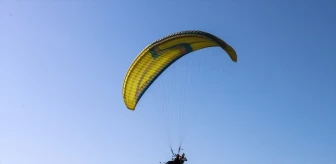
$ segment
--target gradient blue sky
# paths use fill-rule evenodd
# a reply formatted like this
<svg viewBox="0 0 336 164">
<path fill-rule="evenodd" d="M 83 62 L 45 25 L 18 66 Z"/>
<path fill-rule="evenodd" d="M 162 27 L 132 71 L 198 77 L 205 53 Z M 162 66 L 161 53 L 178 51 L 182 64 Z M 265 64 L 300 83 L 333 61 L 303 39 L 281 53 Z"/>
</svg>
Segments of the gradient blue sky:
<svg viewBox="0 0 336 164">
<path fill-rule="evenodd" d="M 235 48 L 238 54 L 238 62 L 234 63 L 218 48 L 202 50 L 191 55 L 182 60 L 159 79 L 168 86 L 168 81 L 178 77 L 183 77 L 177 69 L 179 65 L 197 63 L 198 67 L 187 67 L 194 87 L 185 85 L 184 89 L 192 93 L 187 104 L 191 107 L 185 118 L 189 125 L 188 136 L 183 145 L 189 161 L 185 164 L 217 163 L 239 164 L 336 164 L 336 59 L 335 54 L 336 22 L 336 3 L 331 0 L 268 0 L 236 0 L 218 1 L 212 0 L 154 1 L 52 0 L 19 0 L 15 1 L 1 0 L 0 5 L 0 136 L 0 164 L 129 164 L 133 163 L 144 164 L 156 163 L 170 159 L 170 153 L 162 133 L 163 129 L 160 121 L 161 117 L 154 107 L 165 105 L 160 101 L 150 101 L 152 95 L 160 95 L 159 88 L 154 86 L 145 94 L 136 111 L 132 112 L 125 107 L 121 93 L 123 78 L 130 64 L 139 52 L 151 42 L 166 35 L 183 30 L 203 30 L 214 34 L 222 38 Z M 171 92 L 170 97 L 180 100 L 178 92 Z"/>
</svg>

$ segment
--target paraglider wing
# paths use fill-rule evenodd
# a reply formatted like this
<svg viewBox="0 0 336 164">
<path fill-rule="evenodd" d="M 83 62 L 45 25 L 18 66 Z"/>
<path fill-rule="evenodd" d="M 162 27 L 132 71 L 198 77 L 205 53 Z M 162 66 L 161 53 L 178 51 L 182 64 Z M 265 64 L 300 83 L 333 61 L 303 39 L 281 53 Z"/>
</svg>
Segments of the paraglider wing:
<svg viewBox="0 0 336 164">
<path fill-rule="evenodd" d="M 139 54 L 131 65 L 125 77 L 123 87 L 123 95 L 124 101 L 128 109 L 134 110 L 138 102 L 141 98 L 148 88 L 163 71 L 167 69 L 170 65 L 183 56 L 191 52 L 210 47 L 220 47 L 227 52 L 231 59 L 235 62 L 237 61 L 237 56 L 235 50 L 225 42 L 217 37 L 211 34 L 205 32 L 199 31 L 183 31 L 165 37 L 149 45 Z"/>
</svg>

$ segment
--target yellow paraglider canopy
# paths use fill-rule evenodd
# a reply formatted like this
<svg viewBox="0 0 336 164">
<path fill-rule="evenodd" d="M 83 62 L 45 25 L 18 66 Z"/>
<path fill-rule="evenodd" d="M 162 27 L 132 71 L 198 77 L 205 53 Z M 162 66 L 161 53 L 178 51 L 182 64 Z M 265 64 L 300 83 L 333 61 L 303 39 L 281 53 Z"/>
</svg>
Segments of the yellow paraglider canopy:
<svg viewBox="0 0 336 164">
<path fill-rule="evenodd" d="M 128 109 L 134 110 L 138 102 L 142 96 L 159 75 L 173 63 L 180 58 L 185 55 L 191 52 L 210 47 L 220 47 L 227 52 L 230 57 L 232 61 L 237 62 L 237 56 L 235 50 L 229 45 L 225 42 L 219 38 L 213 35 L 206 32 L 200 31 L 184 31 L 175 33 L 158 40 L 153 43 L 149 45 L 139 54 L 131 65 L 125 77 L 123 87 L 123 95 L 124 101 Z"/>
</svg>

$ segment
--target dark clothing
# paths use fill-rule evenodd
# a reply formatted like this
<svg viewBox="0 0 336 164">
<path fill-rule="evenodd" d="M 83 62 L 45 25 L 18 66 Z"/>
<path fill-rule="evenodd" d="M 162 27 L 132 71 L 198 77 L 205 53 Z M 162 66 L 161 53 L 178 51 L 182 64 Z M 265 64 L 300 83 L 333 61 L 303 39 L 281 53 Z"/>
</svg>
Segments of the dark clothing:
<svg viewBox="0 0 336 164">
<path fill-rule="evenodd" d="M 181 164 L 179 160 L 175 160 L 173 161 L 169 161 L 165 164 Z"/>
<path fill-rule="evenodd" d="M 179 161 L 179 157 L 176 157 L 174 161 L 174 164 L 181 164 L 180 159 Z"/>
</svg>

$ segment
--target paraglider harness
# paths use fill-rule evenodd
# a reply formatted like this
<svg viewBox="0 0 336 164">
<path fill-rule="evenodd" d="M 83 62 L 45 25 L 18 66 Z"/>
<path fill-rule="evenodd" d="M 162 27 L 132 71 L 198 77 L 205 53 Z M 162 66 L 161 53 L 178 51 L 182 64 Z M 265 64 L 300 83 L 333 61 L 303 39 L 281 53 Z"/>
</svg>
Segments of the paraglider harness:
<svg viewBox="0 0 336 164">
<path fill-rule="evenodd" d="M 184 158 L 179 159 L 180 156 L 181 158 L 180 154 L 179 156 L 180 150 L 184 150 L 180 148 L 182 147 L 179 147 L 178 152 L 176 155 L 172 149 L 171 148 L 172 156 L 172 160 L 167 162 L 160 162 L 160 164 L 183 164 L 186 160 L 187 162 L 187 158 L 184 156 L 184 152 L 182 156 Z"/>
</svg>

